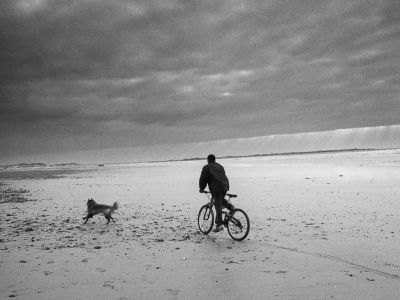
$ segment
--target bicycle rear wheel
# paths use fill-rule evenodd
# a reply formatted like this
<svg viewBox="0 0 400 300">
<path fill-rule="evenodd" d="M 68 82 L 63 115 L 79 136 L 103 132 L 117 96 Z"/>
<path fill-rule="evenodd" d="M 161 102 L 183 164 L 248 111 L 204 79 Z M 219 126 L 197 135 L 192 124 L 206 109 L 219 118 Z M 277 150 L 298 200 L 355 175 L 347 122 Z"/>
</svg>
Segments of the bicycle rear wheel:
<svg viewBox="0 0 400 300">
<path fill-rule="evenodd" d="M 249 233 L 250 227 L 250 222 L 249 218 L 245 212 L 241 209 L 234 209 L 231 214 L 231 216 L 228 220 L 228 222 L 227 226 L 228 232 L 232 239 L 237 240 L 235 241 L 240 241 L 246 238 Z"/>
<path fill-rule="evenodd" d="M 213 208 L 208 205 L 203 205 L 200 209 L 198 215 L 198 225 L 199 229 L 203 234 L 207 234 L 212 230 L 214 223 L 214 213 L 212 209 Z"/>
</svg>

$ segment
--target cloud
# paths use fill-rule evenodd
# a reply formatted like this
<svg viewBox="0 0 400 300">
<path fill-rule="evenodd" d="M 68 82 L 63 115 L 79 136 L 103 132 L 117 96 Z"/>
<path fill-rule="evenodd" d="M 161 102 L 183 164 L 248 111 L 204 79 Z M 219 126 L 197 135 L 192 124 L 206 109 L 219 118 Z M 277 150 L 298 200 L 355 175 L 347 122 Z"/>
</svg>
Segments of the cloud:
<svg viewBox="0 0 400 300">
<path fill-rule="evenodd" d="M 385 125 L 400 122 L 397 109 L 399 86 L 400 9 L 397 0 L 371 1 L 232 1 L 127 1 L 5 0 L 0 2 L 0 41 L 0 123 L 6 130 L 1 133 L 0 141 L 12 151 L 16 141 L 32 140 L 29 146 L 35 150 L 35 139 L 53 147 L 43 136 L 52 137 L 53 144 L 63 144 L 60 137 L 83 138 L 78 147 L 102 147 L 101 141 L 110 138 L 115 145 L 125 145 L 128 138 L 132 144 L 161 143 L 169 140 L 189 141 L 347 127 Z"/>
</svg>

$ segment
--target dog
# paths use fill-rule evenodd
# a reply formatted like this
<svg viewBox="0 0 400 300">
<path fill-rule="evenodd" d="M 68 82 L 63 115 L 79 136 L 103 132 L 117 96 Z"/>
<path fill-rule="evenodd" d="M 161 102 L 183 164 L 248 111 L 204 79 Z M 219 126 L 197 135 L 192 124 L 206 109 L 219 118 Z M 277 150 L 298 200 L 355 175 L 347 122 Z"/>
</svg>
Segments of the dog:
<svg viewBox="0 0 400 300">
<path fill-rule="evenodd" d="M 105 218 L 107 219 L 107 223 L 108 225 L 111 219 L 115 224 L 115 221 L 112 215 L 113 212 L 118 209 L 118 203 L 114 202 L 113 206 L 112 206 L 101 204 L 96 203 L 93 199 L 94 198 L 89 198 L 87 201 L 87 213 L 86 217 L 82 218 L 85 219 L 84 225 L 85 224 L 86 224 L 89 218 L 91 218 L 95 215 L 103 213 Z"/>
</svg>

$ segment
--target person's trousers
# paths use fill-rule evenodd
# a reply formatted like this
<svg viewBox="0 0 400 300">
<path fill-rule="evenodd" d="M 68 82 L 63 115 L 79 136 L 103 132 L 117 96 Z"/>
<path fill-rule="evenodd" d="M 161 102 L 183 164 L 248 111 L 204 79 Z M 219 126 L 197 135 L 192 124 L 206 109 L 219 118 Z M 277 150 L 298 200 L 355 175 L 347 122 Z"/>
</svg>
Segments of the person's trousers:
<svg viewBox="0 0 400 300">
<path fill-rule="evenodd" d="M 231 210 L 233 209 L 233 205 L 226 200 L 225 199 L 226 192 L 222 192 L 224 193 L 218 193 L 213 195 L 214 197 L 214 205 L 216 212 L 216 216 L 215 223 L 217 226 L 223 224 L 222 215 L 222 208 L 225 207 Z"/>
</svg>

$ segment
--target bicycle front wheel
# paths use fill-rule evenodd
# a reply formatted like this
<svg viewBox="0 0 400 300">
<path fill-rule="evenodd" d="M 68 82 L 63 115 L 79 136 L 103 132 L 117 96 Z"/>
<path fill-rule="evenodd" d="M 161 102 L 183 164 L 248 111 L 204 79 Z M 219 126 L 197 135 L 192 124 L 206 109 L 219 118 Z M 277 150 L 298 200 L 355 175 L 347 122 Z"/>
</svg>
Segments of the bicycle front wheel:
<svg viewBox="0 0 400 300">
<path fill-rule="evenodd" d="M 199 211 L 198 216 L 198 225 L 199 229 L 203 234 L 207 234 L 212 230 L 214 223 L 214 213 L 212 209 L 213 208 L 208 205 L 203 205 Z"/>
<path fill-rule="evenodd" d="M 232 239 L 237 240 L 235 241 L 240 241 L 246 238 L 249 233 L 250 229 L 250 222 L 249 218 L 245 212 L 241 209 L 234 209 L 231 214 L 231 217 L 229 218 L 227 226 L 228 232 Z"/>
</svg>

